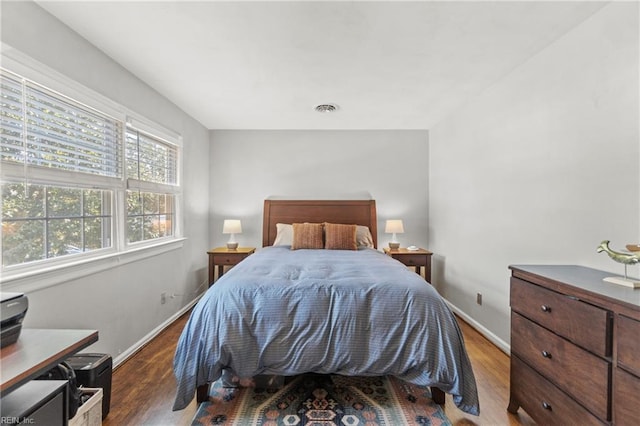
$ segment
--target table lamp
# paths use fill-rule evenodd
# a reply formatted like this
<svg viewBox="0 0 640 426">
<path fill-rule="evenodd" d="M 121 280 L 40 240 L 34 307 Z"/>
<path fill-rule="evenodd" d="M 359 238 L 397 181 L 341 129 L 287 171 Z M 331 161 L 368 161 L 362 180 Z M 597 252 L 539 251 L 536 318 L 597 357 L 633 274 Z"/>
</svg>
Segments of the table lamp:
<svg viewBox="0 0 640 426">
<path fill-rule="evenodd" d="M 223 234 L 230 234 L 230 237 L 227 243 L 227 248 L 231 250 L 237 250 L 238 244 L 235 240 L 235 234 L 242 233 L 241 220 L 224 220 L 223 229 Z"/>
<path fill-rule="evenodd" d="M 389 244 L 389 248 L 393 250 L 398 249 L 400 245 L 395 234 L 400 233 L 404 233 L 403 224 L 402 220 L 387 220 L 385 227 L 385 233 L 392 233 L 392 238 Z"/>
</svg>

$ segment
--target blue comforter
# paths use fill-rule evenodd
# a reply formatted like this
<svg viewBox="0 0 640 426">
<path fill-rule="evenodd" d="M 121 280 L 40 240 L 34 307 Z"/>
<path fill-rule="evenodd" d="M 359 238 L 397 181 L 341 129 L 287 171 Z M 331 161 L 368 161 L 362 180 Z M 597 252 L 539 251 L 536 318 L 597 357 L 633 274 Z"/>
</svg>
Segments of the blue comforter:
<svg viewBox="0 0 640 426">
<path fill-rule="evenodd" d="M 289 246 L 265 247 L 236 266 L 218 280 L 195 306 L 179 340 L 174 360 L 174 373 L 177 380 L 177 392 L 173 410 L 184 409 L 193 398 L 197 387 L 219 379 L 224 368 L 243 379 L 262 374 L 289 375 L 311 372 L 350 375 L 392 375 L 416 384 L 437 387 L 453 396 L 454 403 L 465 412 L 479 414 L 479 406 L 475 378 L 456 319 L 434 288 L 399 262 L 374 249 L 361 249 L 357 251 L 329 250 L 290 250 Z"/>
</svg>

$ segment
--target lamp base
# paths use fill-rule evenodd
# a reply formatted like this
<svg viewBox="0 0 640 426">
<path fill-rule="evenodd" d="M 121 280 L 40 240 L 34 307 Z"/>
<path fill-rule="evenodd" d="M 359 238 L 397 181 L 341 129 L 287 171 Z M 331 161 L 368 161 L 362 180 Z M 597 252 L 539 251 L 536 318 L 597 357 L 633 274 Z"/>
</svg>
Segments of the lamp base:
<svg viewBox="0 0 640 426">
<path fill-rule="evenodd" d="M 397 250 L 400 246 L 400 243 L 395 242 L 389 242 L 389 248 L 393 250 Z"/>
<path fill-rule="evenodd" d="M 238 247 L 238 243 L 236 242 L 232 243 L 227 243 L 226 245 L 229 250 L 236 250 Z"/>
<path fill-rule="evenodd" d="M 633 288 L 640 288 L 640 281 L 636 281 L 632 279 L 629 279 L 621 277 L 607 277 L 603 279 L 603 281 L 620 285 Z"/>
</svg>

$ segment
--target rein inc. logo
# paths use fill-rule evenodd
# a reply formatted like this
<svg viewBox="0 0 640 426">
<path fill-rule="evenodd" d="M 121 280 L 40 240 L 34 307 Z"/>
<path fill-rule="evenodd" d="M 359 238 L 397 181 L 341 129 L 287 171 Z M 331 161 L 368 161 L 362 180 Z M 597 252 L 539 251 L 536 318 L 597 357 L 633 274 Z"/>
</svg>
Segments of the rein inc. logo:
<svg viewBox="0 0 640 426">
<path fill-rule="evenodd" d="M 35 419 L 31 417 L 6 416 L 2 416 L 1 418 L 0 416 L 0 425 L 25 424 L 35 424 Z"/>
</svg>

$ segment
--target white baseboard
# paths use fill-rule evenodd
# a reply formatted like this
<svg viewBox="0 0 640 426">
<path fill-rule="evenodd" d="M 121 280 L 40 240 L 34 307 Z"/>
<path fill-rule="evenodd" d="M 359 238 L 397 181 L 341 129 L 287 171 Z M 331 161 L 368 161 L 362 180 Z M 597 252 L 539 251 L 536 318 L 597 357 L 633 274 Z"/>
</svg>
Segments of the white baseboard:
<svg viewBox="0 0 640 426">
<path fill-rule="evenodd" d="M 125 351 L 120 354 L 113 359 L 113 367 L 114 369 L 141 349 L 170 325 L 181 316 L 188 311 L 197 303 L 201 296 L 199 296 L 193 300 L 145 336 Z"/>
<path fill-rule="evenodd" d="M 469 316 L 464 312 L 448 301 L 445 300 L 446 302 L 456 315 L 460 316 L 464 321 L 468 323 L 481 334 L 506 354 L 510 356 L 510 345 L 508 344 L 482 325 Z"/>
</svg>

